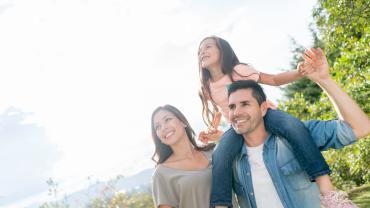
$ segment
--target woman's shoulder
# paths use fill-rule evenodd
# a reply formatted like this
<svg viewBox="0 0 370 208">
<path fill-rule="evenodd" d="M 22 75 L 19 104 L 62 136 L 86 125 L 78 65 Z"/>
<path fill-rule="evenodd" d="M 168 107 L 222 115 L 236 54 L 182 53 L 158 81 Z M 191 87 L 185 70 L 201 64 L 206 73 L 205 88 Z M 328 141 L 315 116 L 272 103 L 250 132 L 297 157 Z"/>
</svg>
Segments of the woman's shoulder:
<svg viewBox="0 0 370 208">
<path fill-rule="evenodd" d="M 164 163 L 165 164 L 158 164 L 155 169 L 153 175 L 153 177 L 162 177 L 167 178 L 176 175 L 180 174 L 181 175 L 186 170 L 182 170 Z"/>
<path fill-rule="evenodd" d="M 169 174 L 170 174 L 166 168 L 166 167 L 161 164 L 158 164 L 155 168 L 152 176 L 153 180 L 162 180 L 166 178 L 168 178 Z"/>
<path fill-rule="evenodd" d="M 157 164 L 154 170 L 153 176 L 157 176 L 162 175 L 166 172 L 166 166 L 165 166 L 162 164 Z"/>
</svg>

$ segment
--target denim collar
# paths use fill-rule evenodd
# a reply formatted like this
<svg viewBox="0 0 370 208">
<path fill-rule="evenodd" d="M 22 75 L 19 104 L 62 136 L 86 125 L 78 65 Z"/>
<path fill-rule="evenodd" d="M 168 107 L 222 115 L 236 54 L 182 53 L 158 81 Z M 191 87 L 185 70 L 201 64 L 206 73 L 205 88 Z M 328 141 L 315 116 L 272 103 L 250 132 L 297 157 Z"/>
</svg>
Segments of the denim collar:
<svg viewBox="0 0 370 208">
<path fill-rule="evenodd" d="M 264 148 L 268 148 L 269 149 L 273 148 L 274 139 L 273 134 L 272 134 L 268 132 L 268 134 L 267 138 L 264 143 Z M 243 148 L 241 148 L 240 155 L 243 156 L 247 156 L 247 151 L 246 144 L 244 141 L 243 146 Z"/>
</svg>

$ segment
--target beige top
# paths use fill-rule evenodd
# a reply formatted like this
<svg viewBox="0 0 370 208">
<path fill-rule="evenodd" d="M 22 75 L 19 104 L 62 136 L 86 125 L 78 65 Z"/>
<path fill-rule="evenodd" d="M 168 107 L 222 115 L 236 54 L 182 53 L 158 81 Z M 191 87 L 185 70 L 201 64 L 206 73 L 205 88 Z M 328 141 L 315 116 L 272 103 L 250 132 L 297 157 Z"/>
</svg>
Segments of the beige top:
<svg viewBox="0 0 370 208">
<path fill-rule="evenodd" d="M 208 152 L 203 152 L 208 159 L 209 163 L 208 167 L 198 170 L 189 171 L 176 169 L 167 167 L 162 165 L 158 165 L 153 175 L 153 182 L 152 187 L 154 203 L 157 208 L 160 205 L 168 205 L 172 207 L 179 208 L 204 208 L 209 207 L 212 175 L 211 174 L 212 169 L 211 166 L 211 159 L 212 151 L 206 151 Z"/>
</svg>

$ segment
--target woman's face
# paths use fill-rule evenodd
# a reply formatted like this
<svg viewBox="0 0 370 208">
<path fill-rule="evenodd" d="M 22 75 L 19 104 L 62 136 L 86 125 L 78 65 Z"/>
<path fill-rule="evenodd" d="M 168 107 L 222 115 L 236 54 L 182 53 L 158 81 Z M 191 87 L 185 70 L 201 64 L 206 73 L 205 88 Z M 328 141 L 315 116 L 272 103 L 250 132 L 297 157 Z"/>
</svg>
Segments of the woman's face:
<svg viewBox="0 0 370 208">
<path fill-rule="evenodd" d="M 198 56 L 199 62 L 202 68 L 210 68 L 216 66 L 218 66 L 220 63 L 220 51 L 217 46 L 216 41 L 212 38 L 207 38 L 200 44 Z"/>
<path fill-rule="evenodd" d="M 153 121 L 156 134 L 163 144 L 165 144 L 170 146 L 175 144 L 179 142 L 182 138 L 185 138 L 186 134 L 185 129 L 186 125 L 182 122 L 172 113 L 166 110 L 159 110 L 154 116 Z"/>
</svg>

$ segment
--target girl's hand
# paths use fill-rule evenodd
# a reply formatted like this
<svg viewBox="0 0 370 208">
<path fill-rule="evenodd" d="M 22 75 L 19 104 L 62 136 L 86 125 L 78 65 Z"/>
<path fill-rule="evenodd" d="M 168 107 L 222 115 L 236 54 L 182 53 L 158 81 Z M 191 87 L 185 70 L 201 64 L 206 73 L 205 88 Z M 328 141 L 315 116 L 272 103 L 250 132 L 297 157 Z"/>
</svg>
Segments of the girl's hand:
<svg viewBox="0 0 370 208">
<path fill-rule="evenodd" d="M 199 137 L 199 139 L 202 143 L 207 144 L 210 142 L 215 142 L 219 141 L 224 132 L 220 130 L 210 130 L 206 132 L 204 131 L 200 132 Z"/>
<path fill-rule="evenodd" d="M 220 123 L 222 114 L 220 112 L 216 112 L 216 113 L 213 119 L 211 126 L 206 132 L 204 131 L 200 132 L 199 137 L 199 139 L 202 143 L 207 144 L 210 142 L 214 142 L 219 141 L 224 132 L 217 129 Z"/>
<path fill-rule="evenodd" d="M 298 65 L 298 71 L 301 76 L 305 76 L 314 72 L 315 72 L 315 68 L 309 63 L 306 61 L 302 62 L 299 62 Z"/>
</svg>

